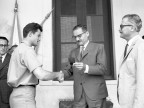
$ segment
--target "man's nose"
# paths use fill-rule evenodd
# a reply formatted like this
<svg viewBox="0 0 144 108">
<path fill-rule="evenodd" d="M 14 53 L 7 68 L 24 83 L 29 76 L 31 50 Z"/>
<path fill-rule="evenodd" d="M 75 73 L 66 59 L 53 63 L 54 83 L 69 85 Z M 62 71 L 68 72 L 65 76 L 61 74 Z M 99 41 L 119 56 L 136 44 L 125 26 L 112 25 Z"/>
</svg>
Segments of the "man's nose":
<svg viewBox="0 0 144 108">
<path fill-rule="evenodd" d="M 120 34 L 122 31 L 120 27 L 119 30 Z"/>
<path fill-rule="evenodd" d="M 80 40 L 79 37 L 76 37 L 76 41 L 79 41 Z"/>
<path fill-rule="evenodd" d="M 41 37 L 37 40 L 40 41 L 41 41 Z"/>
</svg>

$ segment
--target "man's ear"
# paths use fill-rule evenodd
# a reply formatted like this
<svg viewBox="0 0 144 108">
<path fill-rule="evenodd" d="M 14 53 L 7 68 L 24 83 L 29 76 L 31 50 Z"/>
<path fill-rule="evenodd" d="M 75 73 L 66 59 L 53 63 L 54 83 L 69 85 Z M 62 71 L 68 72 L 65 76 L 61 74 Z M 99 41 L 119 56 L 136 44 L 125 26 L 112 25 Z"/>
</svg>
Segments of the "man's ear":
<svg viewBox="0 0 144 108">
<path fill-rule="evenodd" d="M 32 36 L 32 32 L 29 32 L 28 35 L 30 38 Z"/>
<path fill-rule="evenodd" d="M 86 35 L 89 36 L 89 32 L 87 30 Z"/>
<path fill-rule="evenodd" d="M 137 31 L 137 28 L 134 26 L 132 26 L 131 29 L 131 31 Z"/>
</svg>

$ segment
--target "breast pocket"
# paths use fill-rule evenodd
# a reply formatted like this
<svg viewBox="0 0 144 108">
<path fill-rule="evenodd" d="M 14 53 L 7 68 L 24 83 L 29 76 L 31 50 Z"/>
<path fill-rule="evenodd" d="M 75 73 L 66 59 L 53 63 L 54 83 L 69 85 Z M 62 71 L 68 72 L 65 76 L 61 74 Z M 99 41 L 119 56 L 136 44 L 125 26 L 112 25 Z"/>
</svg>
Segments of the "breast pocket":
<svg viewBox="0 0 144 108">
<path fill-rule="evenodd" d="M 131 58 L 129 58 L 126 60 L 126 64 L 128 71 L 127 71 L 129 75 L 135 76 L 133 75 L 135 75 L 136 65 L 135 60 Z"/>
</svg>

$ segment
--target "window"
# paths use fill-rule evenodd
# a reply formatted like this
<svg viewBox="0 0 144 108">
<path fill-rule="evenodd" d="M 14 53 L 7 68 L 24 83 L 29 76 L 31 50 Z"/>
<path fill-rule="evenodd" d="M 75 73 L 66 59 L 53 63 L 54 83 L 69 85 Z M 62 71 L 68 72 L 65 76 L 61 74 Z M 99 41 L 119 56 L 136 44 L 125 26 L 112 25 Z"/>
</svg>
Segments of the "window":
<svg viewBox="0 0 144 108">
<path fill-rule="evenodd" d="M 107 60 L 107 65 L 108 71 L 105 77 L 105 79 L 113 79 L 114 77 L 113 55 L 112 42 L 111 17 L 110 0 L 54 0 L 53 3 L 55 8 L 54 23 L 53 21 L 54 27 L 54 38 L 53 42 L 54 50 L 54 71 L 59 71 L 65 64 L 68 60 L 68 57 L 70 52 L 76 45 L 74 40 L 72 40 L 72 30 L 75 25 L 79 24 L 83 24 L 87 25 L 88 29 L 88 30 L 90 33 L 90 40 L 97 43 L 101 43 L 104 44 L 106 52 Z"/>
</svg>

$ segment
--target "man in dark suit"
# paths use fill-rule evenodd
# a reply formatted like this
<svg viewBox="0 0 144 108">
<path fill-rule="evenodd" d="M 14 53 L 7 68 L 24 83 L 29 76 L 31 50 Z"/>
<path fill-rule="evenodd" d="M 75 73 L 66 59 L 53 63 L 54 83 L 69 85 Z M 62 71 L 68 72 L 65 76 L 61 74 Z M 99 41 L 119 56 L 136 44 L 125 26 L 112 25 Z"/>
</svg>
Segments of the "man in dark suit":
<svg viewBox="0 0 144 108">
<path fill-rule="evenodd" d="M 105 108 L 106 97 L 108 96 L 106 84 L 104 79 L 104 75 L 106 71 L 106 57 L 104 47 L 104 45 L 90 42 L 89 39 L 89 32 L 87 31 L 87 27 L 84 25 L 78 25 L 73 28 L 73 38 L 75 38 L 76 42 L 78 47 L 72 50 L 69 57 L 69 61 L 70 65 L 63 70 L 65 77 L 66 78 L 70 77 L 72 74 L 74 78 L 74 108 Z"/>
<path fill-rule="evenodd" d="M 9 63 L 11 55 L 7 53 L 8 47 L 8 39 L 5 37 L 0 36 L 0 108 L 10 108 L 9 103 L 9 98 L 11 91 L 12 93 L 12 88 L 9 87 L 7 83 L 7 75 Z"/>
</svg>

